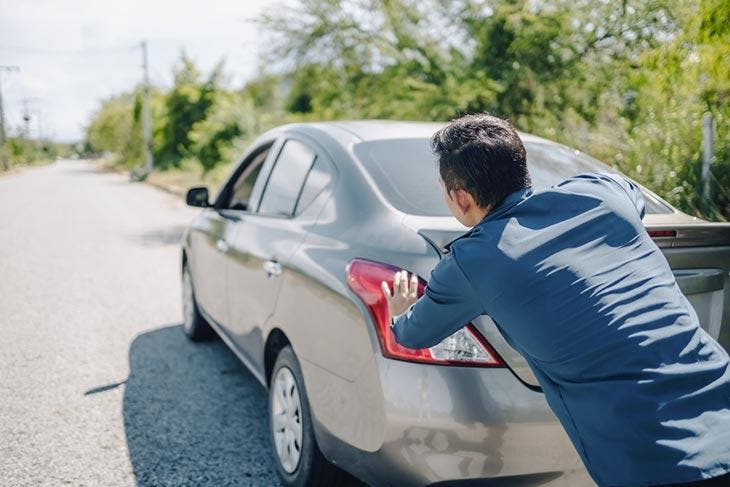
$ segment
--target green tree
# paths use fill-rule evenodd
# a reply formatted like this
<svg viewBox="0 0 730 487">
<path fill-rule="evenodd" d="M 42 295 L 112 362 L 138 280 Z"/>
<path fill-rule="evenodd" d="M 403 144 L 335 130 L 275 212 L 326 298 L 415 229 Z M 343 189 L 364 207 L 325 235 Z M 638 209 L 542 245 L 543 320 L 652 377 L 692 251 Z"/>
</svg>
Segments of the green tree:
<svg viewBox="0 0 730 487">
<path fill-rule="evenodd" d="M 179 165 L 182 158 L 190 154 L 191 145 L 190 132 L 196 123 L 205 119 L 214 101 L 223 67 L 222 61 L 214 68 L 206 80 L 202 81 L 200 72 L 189 57 L 184 52 L 173 70 L 174 80 L 174 86 L 166 96 L 164 103 L 164 114 L 160 123 L 156 128 L 154 154 L 155 164 L 162 168 Z"/>
</svg>

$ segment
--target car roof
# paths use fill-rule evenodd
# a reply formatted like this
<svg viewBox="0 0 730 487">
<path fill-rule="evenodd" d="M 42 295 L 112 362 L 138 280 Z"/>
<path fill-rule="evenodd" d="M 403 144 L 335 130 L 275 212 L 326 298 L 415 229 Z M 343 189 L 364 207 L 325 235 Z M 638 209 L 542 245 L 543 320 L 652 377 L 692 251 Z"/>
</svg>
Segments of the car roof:
<svg viewBox="0 0 730 487">
<path fill-rule="evenodd" d="M 336 132 L 345 131 L 363 141 L 394 139 L 429 138 L 438 130 L 446 126 L 450 122 L 428 122 L 393 120 L 375 120 L 351 120 L 316 122 L 295 124 L 301 126 L 312 126 L 329 133 L 337 138 Z M 518 131 L 520 137 L 524 142 L 539 143 L 551 145 L 562 145 L 553 141 L 530 134 Z"/>
<path fill-rule="evenodd" d="M 353 138 L 361 142 L 381 141 L 385 140 L 428 139 L 438 130 L 445 126 L 450 122 L 433 122 L 386 120 L 379 120 L 352 120 L 315 122 L 292 124 L 298 127 L 319 130 L 346 144 L 345 139 L 349 139 L 350 143 L 355 142 Z M 535 144 L 567 150 L 580 155 L 580 151 L 557 142 L 530 134 L 518 131 L 519 136 L 525 144 Z M 662 201 L 662 206 L 677 213 L 668 203 Z M 661 199 L 650 193 L 657 199 Z"/>
<path fill-rule="evenodd" d="M 327 124 L 347 131 L 364 141 L 389 139 L 418 138 L 427 138 L 446 124 L 444 123 L 430 122 L 397 121 L 391 120 L 353 120 L 349 121 L 336 121 L 328 122 Z"/>
</svg>

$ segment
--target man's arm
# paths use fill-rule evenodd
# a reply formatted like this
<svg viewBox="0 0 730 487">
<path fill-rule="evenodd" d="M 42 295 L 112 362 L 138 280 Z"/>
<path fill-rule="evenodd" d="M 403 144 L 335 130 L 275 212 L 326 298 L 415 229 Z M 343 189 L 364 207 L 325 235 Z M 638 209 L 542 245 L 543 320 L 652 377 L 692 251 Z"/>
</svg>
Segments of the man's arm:
<svg viewBox="0 0 730 487">
<path fill-rule="evenodd" d="M 459 267 L 453 249 L 437 265 L 432 272 L 423 296 L 404 313 L 397 316 L 391 328 L 398 343 L 409 348 L 425 348 L 433 346 L 463 327 L 476 317 L 483 313 L 481 303 L 467 278 Z M 386 298 L 390 301 L 392 297 L 386 294 Z"/>
</svg>

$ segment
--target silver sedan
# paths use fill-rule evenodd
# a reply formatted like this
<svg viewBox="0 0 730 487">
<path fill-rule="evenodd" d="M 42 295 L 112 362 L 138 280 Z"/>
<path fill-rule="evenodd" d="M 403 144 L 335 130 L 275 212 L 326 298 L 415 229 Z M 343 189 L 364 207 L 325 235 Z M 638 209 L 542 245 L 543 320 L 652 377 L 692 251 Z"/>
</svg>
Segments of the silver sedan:
<svg viewBox="0 0 730 487">
<path fill-rule="evenodd" d="M 247 150 L 213 201 L 205 188 L 191 188 L 186 199 L 190 205 L 204 208 L 183 236 L 182 265 L 186 334 L 195 341 L 217 333 L 269 392 L 269 425 L 279 473 L 285 485 L 341 485 L 355 477 L 373 485 L 419 486 L 459 480 L 458 485 L 592 485 L 579 458 L 547 403 L 526 362 L 506 343 L 488 316 L 482 316 L 431 349 L 413 350 L 400 346 L 389 332 L 389 315 L 379 285 L 401 268 L 421 276 L 420 290 L 450 241 L 467 230 L 452 217 L 441 198 L 436 163 L 427 143 L 440 124 L 373 121 L 290 124 L 265 133 Z M 687 216 L 645 189 L 647 230 L 663 250 L 682 288 L 699 315 L 703 327 L 727 349 L 730 344 L 730 225 L 712 224 Z M 581 172 L 612 170 L 589 156 L 544 139 L 522 134 L 535 187 L 548 186 Z"/>
</svg>

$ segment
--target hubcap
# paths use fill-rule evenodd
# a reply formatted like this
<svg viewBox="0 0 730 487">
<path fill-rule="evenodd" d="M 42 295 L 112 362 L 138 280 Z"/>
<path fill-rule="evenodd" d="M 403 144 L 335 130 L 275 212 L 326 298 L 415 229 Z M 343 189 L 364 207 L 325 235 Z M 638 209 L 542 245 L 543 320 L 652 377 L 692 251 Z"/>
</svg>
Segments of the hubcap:
<svg viewBox="0 0 730 487">
<path fill-rule="evenodd" d="M 187 268 L 183 272 L 183 301 L 184 321 L 183 325 L 185 330 L 189 332 L 192 328 L 194 319 L 194 299 L 191 276 Z"/>
<path fill-rule="evenodd" d="M 281 465 L 288 474 L 294 472 L 298 465 L 301 456 L 302 442 L 302 426 L 300 397 L 295 379 L 290 369 L 286 367 L 281 367 L 275 376 L 272 386 L 271 414 L 273 434 L 277 455 Z"/>
</svg>

